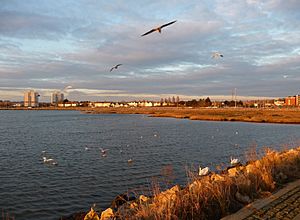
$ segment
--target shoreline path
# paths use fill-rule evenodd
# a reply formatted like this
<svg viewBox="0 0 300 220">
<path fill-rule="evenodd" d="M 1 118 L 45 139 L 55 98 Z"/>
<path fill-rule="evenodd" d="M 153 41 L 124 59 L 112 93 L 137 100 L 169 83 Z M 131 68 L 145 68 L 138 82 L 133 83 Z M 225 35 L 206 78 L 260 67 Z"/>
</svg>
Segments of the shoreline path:
<svg viewBox="0 0 300 220">
<path fill-rule="evenodd" d="M 236 213 L 222 218 L 222 220 L 260 220 L 264 219 L 289 220 L 300 220 L 300 179 L 288 184 L 283 188 L 274 194 L 267 198 L 262 199 L 254 202 L 248 205 Z"/>
</svg>

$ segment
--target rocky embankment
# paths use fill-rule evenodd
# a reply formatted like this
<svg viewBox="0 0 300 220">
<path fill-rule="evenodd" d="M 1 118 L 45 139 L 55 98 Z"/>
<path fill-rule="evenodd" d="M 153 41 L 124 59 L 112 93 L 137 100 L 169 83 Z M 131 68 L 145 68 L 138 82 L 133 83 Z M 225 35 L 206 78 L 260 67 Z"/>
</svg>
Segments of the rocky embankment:
<svg viewBox="0 0 300 220">
<path fill-rule="evenodd" d="M 102 212 L 98 212 L 93 209 L 89 212 L 75 214 L 61 220 L 78 220 L 99 219 L 103 220 L 114 219 L 219 219 L 227 215 L 235 212 L 241 208 L 257 199 L 268 196 L 286 183 L 294 180 L 300 177 L 300 147 L 297 148 L 281 152 L 266 150 L 265 156 L 258 160 L 253 160 L 244 165 L 238 164 L 220 172 L 216 173 L 210 173 L 205 176 L 201 176 L 194 174 L 190 182 L 187 186 L 183 187 L 176 185 L 166 191 L 155 193 L 150 197 L 141 194 L 138 198 L 130 198 L 125 194 L 120 195 L 113 201 L 111 206 Z"/>
</svg>

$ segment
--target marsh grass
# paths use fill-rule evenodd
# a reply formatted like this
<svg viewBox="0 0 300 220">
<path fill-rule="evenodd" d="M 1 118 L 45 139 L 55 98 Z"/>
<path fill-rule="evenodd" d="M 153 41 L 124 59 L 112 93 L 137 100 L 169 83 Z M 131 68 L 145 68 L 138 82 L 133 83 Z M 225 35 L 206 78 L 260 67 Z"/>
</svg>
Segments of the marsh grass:
<svg viewBox="0 0 300 220">
<path fill-rule="evenodd" d="M 261 109 L 239 108 L 219 108 L 215 109 L 205 108 L 192 108 L 178 107 L 180 108 L 172 107 L 141 107 L 137 108 L 95 108 L 87 112 L 94 114 L 103 113 L 133 114 L 147 114 L 156 117 L 166 117 L 181 118 L 195 120 L 201 120 L 224 121 L 240 121 L 251 122 L 274 123 L 300 123 L 300 108 L 296 108 L 272 109 Z"/>
<path fill-rule="evenodd" d="M 10 215 L 8 212 L 4 212 L 6 211 L 2 209 L 2 213 L 1 217 L 2 215 L 2 220 L 15 220 L 14 216 Z"/>
<path fill-rule="evenodd" d="M 149 219 L 158 220 L 162 219 L 166 220 L 189 219 L 219 219 L 231 213 L 235 212 L 247 204 L 259 198 L 269 195 L 285 183 L 296 179 L 300 177 L 300 148 L 278 152 L 266 148 L 264 156 L 259 159 L 255 148 L 251 149 L 248 153 L 249 162 L 245 165 L 241 165 L 227 169 L 217 173 L 212 173 L 208 176 L 200 177 L 192 170 L 187 172 L 188 178 L 188 184 L 184 189 L 177 185 L 165 191 L 161 191 L 159 184 L 152 184 L 152 197 L 146 202 L 136 201 L 135 205 L 124 207 L 118 210 L 118 219 Z"/>
</svg>

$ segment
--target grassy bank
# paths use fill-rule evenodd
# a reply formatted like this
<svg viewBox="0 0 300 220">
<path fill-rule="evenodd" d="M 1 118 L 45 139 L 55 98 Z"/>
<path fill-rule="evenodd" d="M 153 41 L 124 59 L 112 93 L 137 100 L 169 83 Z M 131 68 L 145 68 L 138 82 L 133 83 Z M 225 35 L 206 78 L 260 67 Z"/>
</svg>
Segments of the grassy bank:
<svg viewBox="0 0 300 220">
<path fill-rule="evenodd" d="M 206 176 L 199 176 L 195 173 L 190 173 L 190 182 L 186 187 L 182 188 L 177 185 L 166 191 L 160 192 L 157 187 L 153 189 L 153 196 L 149 197 L 141 196 L 134 201 L 123 204 L 114 210 L 110 208 L 101 213 L 103 220 L 106 217 L 116 217 L 116 219 L 154 219 L 158 220 L 162 219 L 166 220 L 177 219 L 219 219 L 231 213 L 235 212 L 247 204 L 250 203 L 256 199 L 268 196 L 273 192 L 283 186 L 283 184 L 294 180 L 300 177 L 300 146 L 298 148 L 282 152 L 266 150 L 265 156 L 258 160 L 252 160 L 245 165 L 239 165 L 228 169 L 219 173 L 212 173 Z"/>
<path fill-rule="evenodd" d="M 203 108 L 186 108 L 164 107 L 149 107 L 147 108 L 95 108 L 89 111 L 89 113 L 97 114 L 100 113 L 107 113 L 130 114 L 147 114 L 156 117 L 163 117 L 184 118 L 194 120 L 200 120 L 223 121 L 237 121 L 252 122 L 275 123 L 283 123 L 300 124 L 300 108 L 288 109 L 260 109 L 238 108 L 219 108 L 215 109 Z"/>
<path fill-rule="evenodd" d="M 46 107 L 32 108 L 30 109 L 22 107 L 17 108 L 0 108 L 0 110 L 73 110 L 91 114 L 145 114 L 149 115 L 153 117 L 169 117 L 196 120 L 224 121 L 241 121 L 248 122 L 271 123 L 277 123 L 300 124 L 300 108 L 266 109 L 235 108 L 218 108 L 214 109 L 210 108 L 188 108 L 182 107 L 178 108 L 174 107 L 147 107 L 125 108 L 101 108 L 79 107 Z"/>
</svg>

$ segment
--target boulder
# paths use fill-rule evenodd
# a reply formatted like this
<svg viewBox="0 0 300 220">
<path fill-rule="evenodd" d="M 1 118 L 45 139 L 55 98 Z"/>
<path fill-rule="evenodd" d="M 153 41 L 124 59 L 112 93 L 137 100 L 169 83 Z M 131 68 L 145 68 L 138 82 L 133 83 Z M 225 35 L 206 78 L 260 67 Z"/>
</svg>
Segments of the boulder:
<svg viewBox="0 0 300 220">
<path fill-rule="evenodd" d="M 91 208 L 91 210 L 85 215 L 84 220 L 100 220 L 100 219 L 96 211 L 95 212 L 93 208 Z"/>
<path fill-rule="evenodd" d="M 236 200 L 244 204 L 248 204 L 252 202 L 249 196 L 245 195 L 240 194 L 242 193 L 236 192 L 235 196 Z"/>
<path fill-rule="evenodd" d="M 180 191 L 180 187 L 181 186 L 177 185 L 175 186 L 170 189 L 163 192 L 162 192 L 156 196 L 154 198 L 155 202 L 157 202 L 162 205 L 161 206 L 169 204 L 172 204 L 172 201 L 174 201 L 176 197 L 176 194 Z"/>
<path fill-rule="evenodd" d="M 239 172 L 237 168 L 238 167 L 233 167 L 235 168 L 231 168 L 227 170 L 229 177 L 233 177 L 237 176 L 237 175 Z"/>
<path fill-rule="evenodd" d="M 151 198 L 146 197 L 148 196 L 140 195 L 139 198 L 139 202 L 142 203 L 146 202 Z"/>
<path fill-rule="evenodd" d="M 101 217 L 100 220 L 112 220 L 114 217 L 114 213 L 112 209 L 110 208 L 107 209 L 101 213 Z"/>
<path fill-rule="evenodd" d="M 215 182 L 220 181 L 225 181 L 225 178 L 222 176 L 218 174 L 212 174 L 210 178 L 211 178 L 212 181 L 217 181 Z"/>
<path fill-rule="evenodd" d="M 128 194 L 124 193 L 125 194 L 121 194 L 115 197 L 115 198 L 112 202 L 110 208 L 114 209 L 118 209 L 121 206 L 129 201 L 132 201 L 136 199 L 134 196 L 128 196 Z"/>
</svg>

